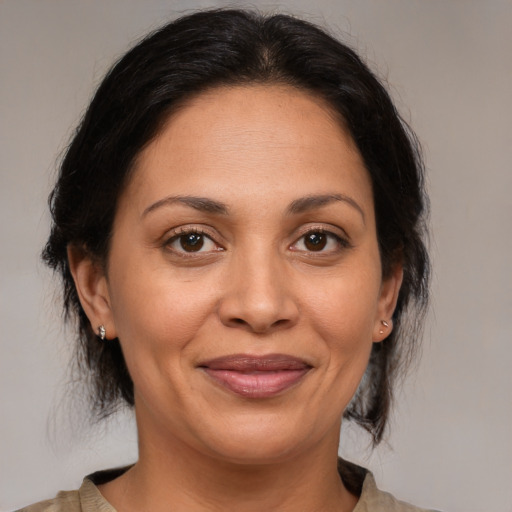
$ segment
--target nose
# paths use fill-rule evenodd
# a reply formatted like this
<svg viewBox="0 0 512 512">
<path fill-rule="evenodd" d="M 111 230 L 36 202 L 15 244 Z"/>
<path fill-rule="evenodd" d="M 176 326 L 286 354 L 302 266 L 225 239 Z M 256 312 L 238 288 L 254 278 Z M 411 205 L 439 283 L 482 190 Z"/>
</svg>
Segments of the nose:
<svg viewBox="0 0 512 512">
<path fill-rule="evenodd" d="M 218 309 L 219 316 L 223 324 L 230 327 L 241 328 L 247 331 L 259 334 L 268 333 L 291 327 L 297 323 L 299 316 L 299 310 L 296 298 L 293 293 L 289 273 L 283 268 L 285 264 L 281 262 L 278 255 L 264 254 L 254 255 L 245 255 L 239 254 L 230 267 L 225 290 Z"/>
</svg>

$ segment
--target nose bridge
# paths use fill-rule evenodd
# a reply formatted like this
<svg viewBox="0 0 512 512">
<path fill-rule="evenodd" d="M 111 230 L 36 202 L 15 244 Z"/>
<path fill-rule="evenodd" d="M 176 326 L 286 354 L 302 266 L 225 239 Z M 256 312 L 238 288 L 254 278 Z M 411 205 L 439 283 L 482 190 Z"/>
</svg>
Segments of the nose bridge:
<svg viewBox="0 0 512 512">
<path fill-rule="evenodd" d="M 249 330 L 260 333 L 294 324 L 298 317 L 298 310 L 288 278 L 286 263 L 275 247 L 268 243 L 263 243 L 250 244 L 245 250 L 236 251 L 230 266 L 229 281 L 221 306 L 221 318 L 224 323 L 231 326 L 241 326 Z"/>
</svg>

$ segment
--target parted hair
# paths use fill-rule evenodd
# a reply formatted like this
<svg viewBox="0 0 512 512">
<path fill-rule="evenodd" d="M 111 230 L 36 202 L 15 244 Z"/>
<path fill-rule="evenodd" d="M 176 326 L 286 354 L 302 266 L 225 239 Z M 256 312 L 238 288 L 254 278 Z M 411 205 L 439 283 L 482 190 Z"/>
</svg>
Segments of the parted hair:
<svg viewBox="0 0 512 512">
<path fill-rule="evenodd" d="M 387 276 L 397 264 L 403 265 L 403 281 L 393 319 L 394 330 L 382 343 L 374 343 L 367 369 L 356 394 L 344 413 L 345 417 L 355 421 L 371 433 L 375 445 L 381 440 L 389 416 L 395 382 L 405 371 L 418 347 L 423 319 L 428 300 L 429 262 L 425 246 L 427 203 L 424 187 L 424 168 L 416 137 L 398 113 L 386 89 L 355 52 L 322 29 L 306 21 L 284 14 L 264 15 L 254 11 L 223 9 L 196 12 L 173 21 L 147 36 L 124 55 L 111 69 L 101 83 L 83 117 L 61 162 L 57 182 L 49 198 L 52 219 L 51 232 L 43 253 L 43 260 L 62 277 L 64 310 L 68 321 L 77 321 L 77 361 L 89 385 L 92 410 L 97 417 L 109 416 L 121 403 L 134 404 L 133 384 L 125 363 L 119 340 L 101 342 L 81 306 L 69 267 L 67 247 L 79 247 L 105 268 L 118 200 L 130 178 L 137 155 L 157 134 L 170 115 L 195 95 L 215 87 L 242 84 L 286 84 L 324 99 L 347 129 L 355 142 L 371 179 L 383 276 Z"/>
</svg>

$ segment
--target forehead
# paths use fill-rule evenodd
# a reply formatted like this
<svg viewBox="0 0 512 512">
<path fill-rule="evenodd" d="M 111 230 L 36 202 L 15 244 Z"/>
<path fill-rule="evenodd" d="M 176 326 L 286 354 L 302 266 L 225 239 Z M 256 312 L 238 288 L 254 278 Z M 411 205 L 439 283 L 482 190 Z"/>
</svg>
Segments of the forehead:
<svg viewBox="0 0 512 512">
<path fill-rule="evenodd" d="M 323 99 L 286 85 L 249 85 L 217 88 L 194 97 L 168 119 L 159 133 L 137 158 L 134 175 L 128 188 L 146 201 L 154 200 L 166 189 L 175 194 L 207 194 L 225 192 L 225 186 L 250 188 L 254 194 L 299 189 L 305 185 L 314 186 L 322 193 L 330 193 L 335 183 L 343 183 L 357 195 L 367 193 L 371 186 L 362 158 L 342 121 Z M 304 195 L 304 190 L 296 190 L 297 194 Z"/>
<path fill-rule="evenodd" d="M 328 126 L 333 133 L 348 134 L 341 118 L 327 102 L 321 97 L 289 85 L 269 84 L 246 84 L 248 85 L 224 86 L 211 89 L 194 96 L 183 104 L 167 121 L 160 133 L 167 131 L 176 135 L 179 130 L 184 137 L 197 134 L 200 126 L 210 137 L 215 134 L 211 130 L 222 126 L 225 130 L 230 128 L 249 135 L 262 130 L 267 136 L 269 141 L 285 143 L 289 141 L 297 142 L 297 138 L 305 135 L 305 124 L 325 131 Z M 286 130 L 282 131 L 282 125 L 286 125 Z"/>
<path fill-rule="evenodd" d="M 172 114 L 154 139 L 139 156 L 139 160 L 158 148 L 160 144 L 167 145 L 171 142 L 176 146 L 186 147 L 199 144 L 207 138 L 208 145 L 213 148 L 215 144 L 230 146 L 238 142 L 243 143 L 258 137 L 262 144 L 285 146 L 292 144 L 304 147 L 312 144 L 317 145 L 320 139 L 324 139 L 324 143 L 337 145 L 342 137 L 356 153 L 357 150 L 341 117 L 325 100 L 308 92 L 286 85 L 249 84 L 229 87 L 225 86 L 212 89 L 195 96 L 185 102 Z M 312 132 L 316 132 L 316 137 L 312 137 Z M 236 133 L 236 139 L 231 138 Z"/>
</svg>

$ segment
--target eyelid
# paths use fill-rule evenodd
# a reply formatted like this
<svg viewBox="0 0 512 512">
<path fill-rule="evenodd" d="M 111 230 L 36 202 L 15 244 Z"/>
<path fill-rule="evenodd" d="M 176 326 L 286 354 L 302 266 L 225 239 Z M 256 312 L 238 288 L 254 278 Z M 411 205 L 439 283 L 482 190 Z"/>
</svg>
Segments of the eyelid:
<svg viewBox="0 0 512 512">
<path fill-rule="evenodd" d="M 192 224 L 189 225 L 187 224 L 170 229 L 166 234 L 165 237 L 168 238 L 180 236 L 185 234 L 194 233 L 205 235 L 211 238 L 213 237 L 211 230 L 206 227 L 202 225 Z"/>
<path fill-rule="evenodd" d="M 311 251 L 295 249 L 293 248 L 302 238 L 311 233 L 320 233 L 334 237 L 342 248 L 351 248 L 352 244 L 346 231 L 339 227 L 331 224 L 308 224 L 310 225 L 302 226 L 295 235 L 293 241 L 289 246 L 290 250 L 294 251 L 314 254 L 316 256 L 320 256 L 323 254 L 332 254 L 334 251 L 319 251 L 315 253 L 315 251 Z"/>
<path fill-rule="evenodd" d="M 318 223 L 312 223 L 301 226 L 294 234 L 294 241 L 295 241 L 311 232 L 319 232 L 327 234 L 331 234 L 335 236 L 348 242 L 350 241 L 350 237 L 344 229 L 338 226 L 332 224 Z"/>
<path fill-rule="evenodd" d="M 162 238 L 162 245 L 167 251 L 184 258 L 191 258 L 204 256 L 225 250 L 224 246 L 217 240 L 221 238 L 216 231 L 204 225 L 182 225 L 167 231 Z M 213 242 L 218 247 L 213 251 L 199 251 L 195 252 L 179 251 L 170 247 L 179 237 L 188 234 L 196 234 L 204 236 Z"/>
<path fill-rule="evenodd" d="M 226 250 L 225 245 L 218 240 L 223 238 L 216 230 L 207 225 L 195 224 L 186 224 L 168 230 L 162 238 L 161 244 L 168 252 L 183 258 L 196 258 L 203 257 L 217 253 Z M 338 251 L 332 249 L 318 252 L 295 248 L 299 241 L 305 236 L 310 233 L 320 233 L 334 237 L 339 245 L 338 250 L 352 247 L 350 239 L 345 230 L 338 226 L 330 224 L 311 223 L 302 226 L 294 233 L 292 242 L 288 244 L 288 248 L 293 251 L 304 253 L 309 253 L 316 256 L 331 254 Z M 188 234 L 198 234 L 207 238 L 216 246 L 215 250 L 189 252 L 175 249 L 170 247 L 179 237 Z"/>
</svg>

